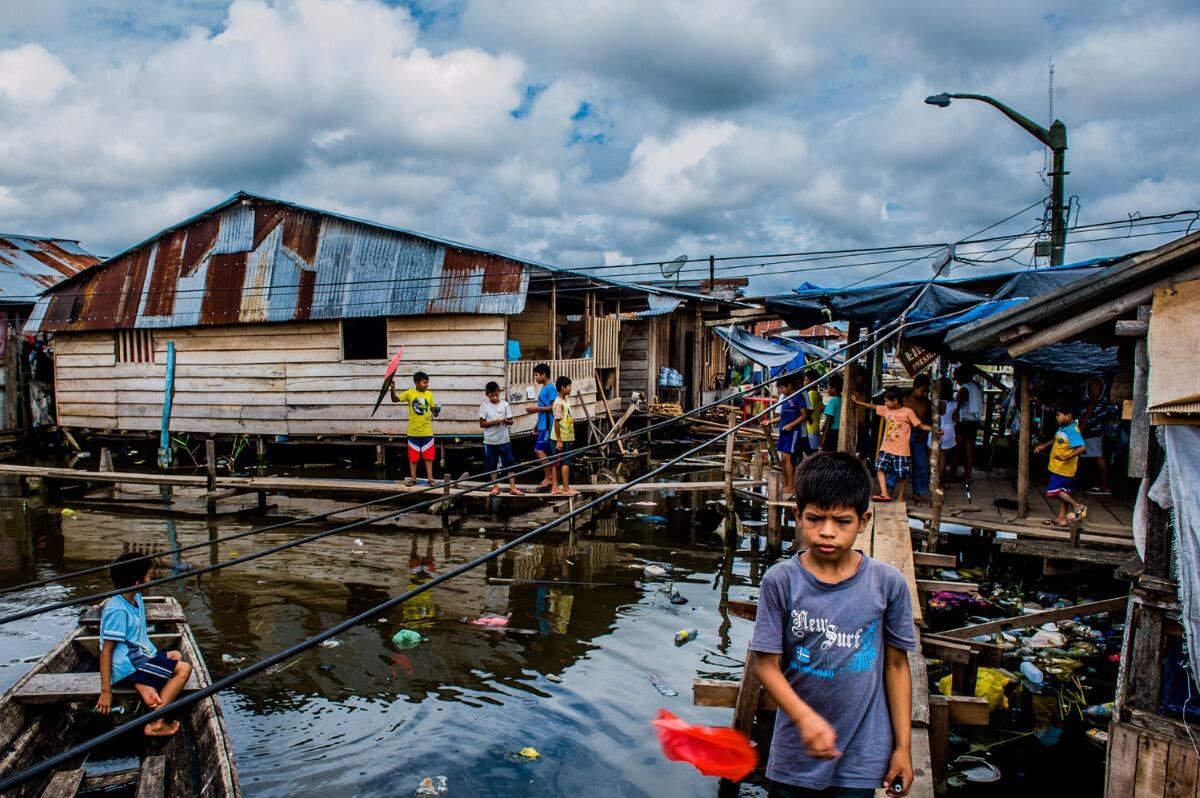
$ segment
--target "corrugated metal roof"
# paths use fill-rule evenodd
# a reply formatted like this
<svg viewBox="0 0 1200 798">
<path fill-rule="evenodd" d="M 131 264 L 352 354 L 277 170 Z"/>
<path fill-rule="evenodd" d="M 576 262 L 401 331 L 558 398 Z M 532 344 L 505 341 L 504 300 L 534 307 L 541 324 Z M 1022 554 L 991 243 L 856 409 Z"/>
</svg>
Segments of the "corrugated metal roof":
<svg viewBox="0 0 1200 798">
<path fill-rule="evenodd" d="M 5 234 L 0 234 L 0 304 L 33 304 L 46 289 L 100 261 L 98 257 L 81 248 L 76 241 Z"/>
<path fill-rule="evenodd" d="M 674 312 L 679 306 L 683 304 L 684 300 L 676 297 L 652 295 L 647 297 L 648 309 L 637 313 L 638 317 L 644 318 L 654 316 L 668 315 Z"/>
<path fill-rule="evenodd" d="M 523 310 L 532 269 L 631 290 L 659 301 L 669 297 L 715 300 L 668 289 L 650 288 L 508 256 L 496 252 L 240 191 L 224 202 L 182 222 L 58 285 L 40 300 L 25 328 L 30 331 L 92 330 L 122 328 L 158 328 L 231 323 L 450 313 L 517 314 Z"/>
</svg>

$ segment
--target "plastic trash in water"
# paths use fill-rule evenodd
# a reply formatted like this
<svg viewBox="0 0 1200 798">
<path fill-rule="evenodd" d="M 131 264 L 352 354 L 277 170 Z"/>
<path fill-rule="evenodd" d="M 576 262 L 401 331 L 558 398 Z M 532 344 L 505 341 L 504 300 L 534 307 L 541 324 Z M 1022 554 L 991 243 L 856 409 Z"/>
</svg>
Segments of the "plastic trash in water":
<svg viewBox="0 0 1200 798">
<path fill-rule="evenodd" d="M 1089 720 L 1106 725 L 1112 719 L 1115 708 L 1115 702 L 1107 702 L 1107 703 L 1088 706 L 1082 712 Z"/>
<path fill-rule="evenodd" d="M 660 565 L 654 564 L 649 564 L 643 567 L 643 572 L 646 577 L 651 578 L 664 577 L 669 573 L 667 569 Z"/>
<path fill-rule="evenodd" d="M 422 642 L 423 638 L 421 634 L 415 631 L 408 629 L 399 629 L 393 636 L 392 641 L 398 648 L 405 649 L 414 648 Z"/>
<path fill-rule="evenodd" d="M 1109 735 L 1105 730 L 1098 728 L 1090 728 L 1085 733 L 1085 737 L 1090 741 L 1102 748 L 1107 748 Z"/>
<path fill-rule="evenodd" d="M 435 796 L 447 793 L 447 777 L 443 775 L 432 777 L 427 777 L 421 780 L 415 792 L 415 796 Z"/>
<path fill-rule="evenodd" d="M 677 591 L 672 591 L 669 598 L 670 604 L 679 606 L 688 604 L 688 599 L 684 597 Z"/>
<path fill-rule="evenodd" d="M 63 508 L 61 511 L 61 515 L 67 517 L 72 516 L 77 514 L 76 511 L 69 508 Z"/>
<path fill-rule="evenodd" d="M 526 759 L 533 760 L 541 758 L 541 754 L 535 749 L 531 747 L 526 747 L 517 751 L 518 755 Z"/>
<path fill-rule="evenodd" d="M 674 638 L 676 646 L 682 645 L 698 637 L 698 630 L 693 628 L 694 629 L 685 629 L 677 632 Z"/>
<path fill-rule="evenodd" d="M 355 538 L 354 543 L 355 545 L 359 547 L 363 547 L 365 544 L 363 540 L 359 538 Z"/>
<path fill-rule="evenodd" d="M 320 643 L 320 646 L 324 648 L 335 648 L 341 645 L 341 641 L 334 639 L 330 639 L 324 641 Z"/>
<path fill-rule="evenodd" d="M 979 757 L 969 756 L 960 756 L 954 761 L 954 766 L 961 769 L 961 775 L 967 782 L 976 783 L 993 783 L 999 781 L 1001 777 L 1000 770 L 986 760 Z"/>
<path fill-rule="evenodd" d="M 469 621 L 469 625 L 485 627 L 504 627 L 509 625 L 509 618 L 501 616 L 488 616 L 477 618 Z"/>
<path fill-rule="evenodd" d="M 237 657 L 228 653 L 223 653 L 221 659 L 221 661 L 226 664 L 236 664 L 244 661 L 245 657 Z"/>
<path fill-rule="evenodd" d="M 651 683 L 660 694 L 666 697 L 673 697 L 678 696 L 678 692 L 669 686 L 661 677 L 658 673 L 648 673 L 648 678 Z"/>
<path fill-rule="evenodd" d="M 1031 662 L 1022 662 L 1019 669 L 1023 677 L 1033 684 L 1040 685 L 1044 680 L 1044 676 L 1040 669 Z"/>
<path fill-rule="evenodd" d="M 663 525 L 668 524 L 668 520 L 665 516 L 658 515 L 638 513 L 634 517 L 649 523 Z"/>
<path fill-rule="evenodd" d="M 739 781 L 752 771 L 757 764 L 758 758 L 756 750 L 744 735 L 730 727 L 704 727 L 687 723 L 665 709 L 660 709 L 657 717 L 653 722 L 664 754 L 669 760 L 691 763 L 703 775 Z"/>
</svg>

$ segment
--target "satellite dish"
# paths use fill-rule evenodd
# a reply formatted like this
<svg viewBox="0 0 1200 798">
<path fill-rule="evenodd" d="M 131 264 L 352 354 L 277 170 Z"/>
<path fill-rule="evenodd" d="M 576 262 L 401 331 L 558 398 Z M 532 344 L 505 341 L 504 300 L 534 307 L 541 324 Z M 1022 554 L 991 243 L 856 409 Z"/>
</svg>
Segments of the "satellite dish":
<svg viewBox="0 0 1200 798">
<path fill-rule="evenodd" d="M 686 254 L 680 255 L 670 262 L 665 264 L 660 263 L 660 270 L 664 278 L 668 279 L 677 277 L 684 265 L 688 259 Z"/>
</svg>

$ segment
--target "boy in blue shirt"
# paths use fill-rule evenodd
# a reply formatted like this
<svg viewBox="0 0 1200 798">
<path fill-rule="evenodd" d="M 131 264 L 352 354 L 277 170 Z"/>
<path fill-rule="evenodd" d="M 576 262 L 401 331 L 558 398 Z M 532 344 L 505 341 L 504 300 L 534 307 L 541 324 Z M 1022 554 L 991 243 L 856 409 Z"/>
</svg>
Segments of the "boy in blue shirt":
<svg viewBox="0 0 1200 798">
<path fill-rule="evenodd" d="M 535 444 L 535 453 L 538 458 L 546 463 L 543 480 L 531 490 L 534 492 L 541 492 L 551 490 L 555 483 L 554 466 L 550 464 L 549 458 L 555 453 L 555 445 L 550 436 L 553 419 L 553 405 L 558 396 L 557 388 L 551 380 L 551 371 L 547 363 L 539 363 L 534 368 L 533 374 L 535 383 L 539 387 L 537 402 L 526 407 L 527 413 L 537 413 L 537 436 Z"/>
<path fill-rule="evenodd" d="M 755 673 L 779 707 L 767 769 L 772 798 L 870 798 L 882 784 L 891 796 L 906 795 L 913 781 L 911 754 L 911 680 L 907 654 L 917 647 L 908 586 L 899 570 L 852 548 L 869 521 L 873 481 L 861 462 L 850 453 L 818 453 L 799 467 L 795 486 L 799 533 L 807 550 L 770 568 L 762 580 L 756 623 L 750 647 L 756 654 Z"/>
<path fill-rule="evenodd" d="M 810 414 L 809 405 L 804 392 L 796 390 L 803 384 L 799 376 L 784 376 L 777 381 L 781 399 L 778 405 L 779 423 L 779 431 L 776 448 L 779 453 L 784 477 L 785 490 L 790 491 L 794 483 L 794 463 L 809 453 L 807 426 Z M 765 418 L 763 424 L 766 425 L 770 422 Z"/>
<path fill-rule="evenodd" d="M 153 561 L 130 551 L 118 556 L 109 567 L 114 587 L 125 592 L 108 600 L 101 614 L 100 633 L 101 644 L 100 663 L 101 692 L 96 705 L 97 712 L 107 715 L 112 708 L 112 689 L 116 686 L 131 686 L 136 690 L 147 707 L 154 709 L 167 705 L 179 695 L 191 674 L 192 666 L 182 660 L 179 651 L 159 652 L 148 637 L 145 608 L 141 594 L 135 588 L 148 580 Z M 179 730 L 179 721 L 168 722 L 161 718 L 145 726 L 144 733 L 149 736 L 171 736 Z"/>
</svg>

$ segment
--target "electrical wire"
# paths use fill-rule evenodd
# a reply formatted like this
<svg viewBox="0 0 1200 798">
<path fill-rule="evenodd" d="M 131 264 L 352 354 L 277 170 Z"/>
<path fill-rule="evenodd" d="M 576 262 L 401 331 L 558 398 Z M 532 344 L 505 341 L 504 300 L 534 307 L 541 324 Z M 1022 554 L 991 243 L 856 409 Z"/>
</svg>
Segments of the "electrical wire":
<svg viewBox="0 0 1200 798">
<path fill-rule="evenodd" d="M 546 532 L 619 495 L 635 485 L 641 484 L 662 473 L 685 459 L 726 438 L 774 409 L 769 406 L 762 410 L 641 475 L 504 544 L 468 562 L 435 576 L 428 581 L 341 622 L 286 649 L 232 673 L 198 690 L 182 695 L 171 703 L 42 761 L 0 781 L 0 792 L 7 790 L 147 724 L 219 692 L 314 647 L 419 595 L 501 556 L 511 550 L 528 543 Z M 833 370 L 843 369 L 898 334 L 902 325 L 898 325 L 898 329 L 848 358 Z M 818 383 L 813 382 L 798 389 L 787 397 L 794 396 Z"/>
<path fill-rule="evenodd" d="M 380 515 L 358 520 L 280 544 L 261 551 L 147 582 L 145 586 L 150 587 L 198 577 L 211 572 L 257 559 L 336 534 L 383 521 L 433 506 L 476 490 L 506 481 L 510 478 L 540 471 L 546 467 L 546 461 L 525 461 L 532 464 L 529 468 L 513 471 L 473 485 L 465 490 L 451 495 L 443 495 Z M 696 408 L 685 413 L 605 441 L 599 441 L 572 451 L 573 456 L 627 439 L 640 436 L 679 422 L 724 403 L 737 396 L 742 396 L 778 379 L 778 377 L 759 385 L 749 386 L 734 394 Z M 0 617 L 0 626 L 49 612 L 89 603 L 121 594 L 122 590 L 112 590 L 35 607 Z M 806 364 L 803 368 L 809 368 L 835 358 L 855 342 Z M 242 538 L 290 524 L 282 523 L 263 529 L 246 531 L 228 536 L 223 540 Z M 471 477 L 464 477 L 436 486 L 429 486 L 429 490 L 443 489 L 470 481 Z M 199 544 L 191 544 L 189 548 L 200 548 L 220 541 L 207 541 Z M 104 565 L 88 570 L 92 573 L 102 570 Z M 877 336 L 887 329 L 886 326 L 872 334 Z M 395 497 L 386 497 L 376 501 L 381 502 Z"/>
<path fill-rule="evenodd" d="M 713 262 L 757 260 L 789 264 L 815 259 L 826 259 L 942 248 L 942 242 L 833 250 L 816 250 L 781 253 L 714 257 Z M 420 276 L 372 278 L 315 286 L 316 291 L 338 289 L 336 293 L 371 291 L 406 285 L 427 287 L 464 279 L 458 273 Z M 513 275 L 526 268 L 545 268 L 546 276 L 538 275 L 530 280 L 549 281 L 561 277 L 609 282 L 600 272 L 615 269 L 659 265 L 658 260 L 621 264 L 605 264 L 588 267 L 542 267 L 535 263 L 514 260 Z M 216 295 L 225 292 L 237 292 L 243 296 L 266 295 L 273 291 L 305 288 L 300 282 L 246 288 L 242 286 L 181 287 L 174 285 L 165 289 L 141 292 L 140 296 L 170 295 L 175 298 L 192 294 L 200 296 Z M 1197 216 L 1200 211 L 1182 210 L 1177 212 L 1102 222 L 1064 228 L 1066 233 L 1149 226 L 1166 224 L 1180 215 Z M 1036 234 L 1029 232 L 982 238 L 975 237 L 1031 209 L 1032 205 L 955 243 L 957 247 L 1000 242 L 1010 242 Z M 676 290 L 663 286 L 640 284 L 623 284 L 625 275 L 611 278 L 615 287 L 627 287 L 670 295 Z M 124 290 L 88 292 L 87 297 L 128 295 Z M 41 295 L 11 295 L 10 300 L 36 301 Z M 726 268 L 721 274 L 728 276 L 730 268 L 757 269 L 762 264 L 748 264 Z M 707 266 L 699 266 L 686 272 L 702 275 L 708 274 Z M 684 265 L 691 263 L 708 264 L 708 257 L 683 260 Z M 586 285 L 582 287 L 561 287 L 557 292 L 585 290 L 593 286 Z M 846 264 L 844 268 L 871 264 Z M 551 293 L 550 288 L 531 293 Z M 428 297 L 413 297 L 414 301 L 424 300 Z M 389 297 L 378 301 L 394 301 Z"/>
</svg>

